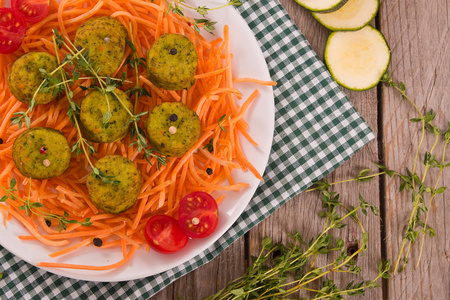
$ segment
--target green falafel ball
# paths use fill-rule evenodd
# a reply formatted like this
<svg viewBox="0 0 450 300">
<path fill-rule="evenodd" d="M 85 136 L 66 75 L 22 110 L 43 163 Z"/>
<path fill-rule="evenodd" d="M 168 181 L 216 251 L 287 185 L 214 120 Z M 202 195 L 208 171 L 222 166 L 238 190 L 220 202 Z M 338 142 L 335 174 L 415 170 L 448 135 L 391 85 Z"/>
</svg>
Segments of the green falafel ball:
<svg viewBox="0 0 450 300">
<path fill-rule="evenodd" d="M 35 98 L 36 104 L 46 104 L 56 99 L 59 96 L 53 94 L 54 88 L 46 89 L 46 93 L 42 88 L 37 94 L 36 92 L 45 78 L 45 75 L 39 70 L 42 69 L 49 73 L 55 70 L 58 66 L 56 57 L 44 52 L 29 52 L 18 58 L 13 64 L 8 76 L 8 82 L 11 93 L 21 102 L 28 103 L 33 97 L 36 94 Z"/>
<path fill-rule="evenodd" d="M 121 22 L 114 18 L 110 17 L 96 17 L 88 20 L 80 26 L 77 30 L 74 42 L 74 46 L 80 46 L 88 51 L 88 56 L 93 63 L 95 71 L 99 68 L 98 75 L 104 76 L 111 75 L 120 65 L 124 56 L 126 44 L 126 40 L 128 33 L 126 29 Z"/>
<path fill-rule="evenodd" d="M 70 166 L 71 152 L 67 139 L 60 131 L 51 128 L 41 127 L 35 127 L 22 132 L 15 141 L 13 147 L 13 160 L 18 170 L 25 176 L 35 179 L 46 179 L 59 176 Z"/>
<path fill-rule="evenodd" d="M 95 167 L 107 176 L 112 176 L 111 180 L 119 181 L 119 183 L 115 184 L 104 182 L 99 178 L 92 176 L 92 172 L 87 181 L 87 185 L 90 197 L 95 206 L 108 213 L 120 213 L 128 209 L 134 205 L 141 188 L 141 177 L 140 173 L 132 161 L 124 157 L 117 155 L 110 155 L 102 158 L 95 164 Z"/>
<path fill-rule="evenodd" d="M 201 123 L 197 113 L 184 104 L 179 102 L 165 102 L 155 107 L 150 113 L 146 122 L 146 128 L 150 145 L 160 153 L 167 156 L 181 156 L 193 146 L 200 136 L 201 130 Z"/>
<path fill-rule="evenodd" d="M 128 97 L 124 92 L 118 89 L 113 90 L 120 97 L 120 101 L 113 93 L 108 93 L 104 95 L 99 91 L 96 90 L 87 95 L 81 102 L 80 121 L 80 127 L 86 139 L 92 142 L 103 143 L 113 142 L 122 139 L 128 133 L 131 123 L 126 125 L 126 123 L 131 119 L 127 111 L 123 106 L 124 105 L 131 111 L 133 110 L 133 106 Z M 103 125 L 103 119 L 104 113 L 110 111 L 111 113 L 111 117 L 106 128 Z"/>
<path fill-rule="evenodd" d="M 158 87 L 168 90 L 175 90 L 188 89 L 193 85 L 195 81 L 194 77 L 198 61 L 198 56 L 194 44 L 186 37 L 180 34 L 165 34 L 155 41 L 155 42 L 147 52 L 147 72 L 149 80 Z"/>
</svg>

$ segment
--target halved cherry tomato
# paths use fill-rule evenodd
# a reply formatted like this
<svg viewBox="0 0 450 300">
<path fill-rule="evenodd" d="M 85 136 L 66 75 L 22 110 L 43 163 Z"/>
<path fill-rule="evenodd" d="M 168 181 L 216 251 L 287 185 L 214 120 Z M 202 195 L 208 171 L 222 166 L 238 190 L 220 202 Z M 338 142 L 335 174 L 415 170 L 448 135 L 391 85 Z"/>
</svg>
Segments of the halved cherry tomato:
<svg viewBox="0 0 450 300">
<path fill-rule="evenodd" d="M 20 46 L 23 38 L 26 32 L 27 26 L 26 22 L 22 16 L 18 12 L 13 9 L 9 8 L 0 8 L 0 53 L 7 54 L 11 53 L 17 50 Z"/>
<path fill-rule="evenodd" d="M 218 207 L 216 201 L 210 194 L 203 192 L 194 192 L 187 195 L 180 201 L 178 219 L 181 230 L 187 235 L 192 238 L 203 238 L 209 236 L 216 230 L 218 223 Z"/>
<path fill-rule="evenodd" d="M 145 234 L 147 241 L 152 248 L 157 251 L 163 253 L 172 253 L 181 250 L 186 244 L 189 238 L 182 232 L 176 219 L 165 215 L 157 215 L 152 217 L 147 221 L 145 229 Z"/>
<path fill-rule="evenodd" d="M 49 0 L 12 0 L 11 4 L 12 8 L 17 10 L 24 18 L 28 23 L 34 23 L 38 22 L 42 20 L 47 16 L 49 9 L 50 3 L 49 5 Z"/>
</svg>

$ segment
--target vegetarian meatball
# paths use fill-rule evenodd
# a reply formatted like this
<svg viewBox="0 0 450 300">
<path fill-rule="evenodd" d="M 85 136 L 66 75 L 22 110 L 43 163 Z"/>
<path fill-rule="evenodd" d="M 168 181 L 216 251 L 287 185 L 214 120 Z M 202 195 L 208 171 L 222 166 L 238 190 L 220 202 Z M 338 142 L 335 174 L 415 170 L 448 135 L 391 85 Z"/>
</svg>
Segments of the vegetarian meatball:
<svg viewBox="0 0 450 300">
<path fill-rule="evenodd" d="M 185 104 L 178 102 L 165 102 L 155 107 L 150 113 L 146 123 L 146 128 L 150 145 L 160 153 L 167 156 L 181 156 L 191 148 L 199 138 L 201 130 L 201 124 L 198 115 Z"/>
<path fill-rule="evenodd" d="M 97 168 L 107 176 L 112 176 L 110 180 L 118 181 L 118 183 L 114 184 L 102 181 L 101 179 L 90 176 L 87 181 L 87 185 L 90 197 L 95 206 L 108 213 L 119 213 L 128 209 L 134 205 L 141 188 L 141 175 L 133 162 L 124 157 L 117 155 L 110 155 L 102 158 L 94 165 Z"/>
<path fill-rule="evenodd" d="M 95 70 L 99 68 L 98 74 L 102 76 L 111 75 L 119 66 L 124 56 L 126 44 L 126 39 L 128 35 L 126 28 L 117 19 L 110 17 L 96 17 L 88 20 L 77 29 L 74 45 L 83 47 L 88 50 L 88 55 L 94 65 Z"/>
<path fill-rule="evenodd" d="M 132 112 L 133 106 L 128 97 L 124 92 L 118 89 L 113 90 L 120 97 L 120 101 L 113 93 L 108 93 L 104 95 L 99 91 L 96 90 L 87 95 L 81 102 L 80 121 L 80 127 L 86 139 L 92 142 L 105 143 L 113 142 L 121 139 L 127 134 L 131 124 L 126 125 L 130 118 L 130 116 L 123 105 L 125 105 Z M 103 125 L 103 116 L 105 112 L 108 112 L 108 108 L 111 113 L 111 117 L 106 128 Z"/>
<path fill-rule="evenodd" d="M 35 179 L 45 179 L 55 177 L 61 175 L 69 167 L 71 156 L 71 151 L 66 137 L 59 131 L 51 128 L 41 127 L 35 127 L 27 130 L 20 134 L 15 141 L 13 147 L 13 160 L 18 170 L 25 176 Z"/>
<path fill-rule="evenodd" d="M 198 57 L 194 44 L 185 36 L 178 34 L 165 34 L 155 41 L 155 42 L 147 52 L 147 71 L 149 80 L 158 87 L 168 90 L 175 90 L 188 89 L 193 85 L 195 81 L 194 77 L 197 65 Z"/>
<path fill-rule="evenodd" d="M 58 65 L 56 57 L 44 52 L 29 52 L 18 58 L 13 64 L 8 77 L 8 82 L 11 93 L 21 102 L 27 103 L 31 100 L 45 78 L 44 74 L 42 74 L 38 69 L 43 69 L 48 73 L 50 73 L 56 69 Z M 42 89 L 36 94 L 35 99 L 37 104 L 46 104 L 56 99 L 58 95 L 54 95 L 53 88 Z"/>
</svg>

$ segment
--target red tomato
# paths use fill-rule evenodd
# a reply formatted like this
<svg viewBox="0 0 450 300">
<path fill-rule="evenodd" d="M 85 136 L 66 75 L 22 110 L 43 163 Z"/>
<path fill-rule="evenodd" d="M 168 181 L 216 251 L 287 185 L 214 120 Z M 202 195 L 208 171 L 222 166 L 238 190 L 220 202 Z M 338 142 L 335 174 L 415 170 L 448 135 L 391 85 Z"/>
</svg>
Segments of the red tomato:
<svg viewBox="0 0 450 300">
<path fill-rule="evenodd" d="M 157 251 L 163 253 L 172 253 L 181 250 L 186 244 L 189 238 L 181 230 L 176 219 L 165 215 L 157 215 L 152 217 L 147 221 L 145 229 L 145 234 L 147 241 L 152 248 Z"/>
<path fill-rule="evenodd" d="M 42 20 L 47 16 L 49 9 L 49 0 L 12 0 L 11 4 L 12 8 L 17 10 L 24 18 L 28 23 L 34 23 L 38 22 Z"/>
<path fill-rule="evenodd" d="M 21 44 L 27 28 L 26 22 L 22 16 L 16 11 L 10 8 L 0 8 L 0 53 L 7 54 L 11 53 L 15 51 L 19 48 Z"/>
<path fill-rule="evenodd" d="M 192 238 L 203 238 L 209 236 L 216 230 L 218 223 L 218 207 L 216 201 L 210 194 L 203 192 L 194 192 L 185 196 L 181 201 L 179 206 L 178 219 L 181 229 L 187 235 Z"/>
</svg>

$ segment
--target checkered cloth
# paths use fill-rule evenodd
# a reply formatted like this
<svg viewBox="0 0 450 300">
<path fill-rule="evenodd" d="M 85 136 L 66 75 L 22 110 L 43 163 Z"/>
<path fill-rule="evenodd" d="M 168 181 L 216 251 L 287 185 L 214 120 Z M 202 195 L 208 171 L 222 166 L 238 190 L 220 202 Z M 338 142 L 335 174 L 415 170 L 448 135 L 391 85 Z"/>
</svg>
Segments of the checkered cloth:
<svg viewBox="0 0 450 300">
<path fill-rule="evenodd" d="M 0 281 L 0 299 L 142 299 L 150 297 L 178 278 L 210 261 L 231 244 L 287 201 L 317 180 L 331 172 L 372 139 L 374 135 L 368 126 L 354 108 L 327 71 L 306 40 L 277 0 L 249 0 L 237 8 L 252 30 L 260 45 L 268 65 L 272 79 L 279 83 L 274 90 L 276 110 L 276 118 L 274 139 L 268 166 L 264 176 L 264 181 L 259 187 L 245 211 L 228 231 L 206 251 L 181 265 L 158 275 L 132 281 L 115 283 L 99 283 L 73 280 L 46 272 L 26 263 L 0 247 L 0 270 L 4 277 Z"/>
</svg>

